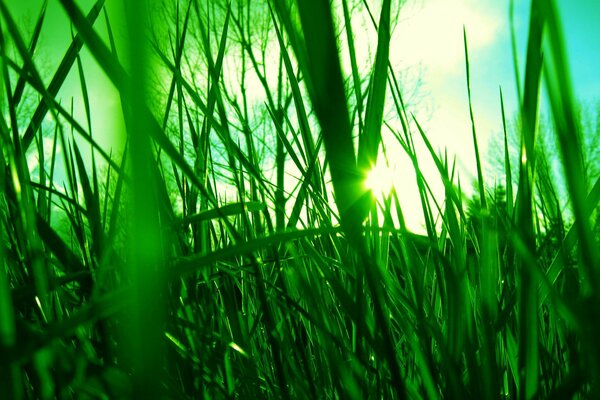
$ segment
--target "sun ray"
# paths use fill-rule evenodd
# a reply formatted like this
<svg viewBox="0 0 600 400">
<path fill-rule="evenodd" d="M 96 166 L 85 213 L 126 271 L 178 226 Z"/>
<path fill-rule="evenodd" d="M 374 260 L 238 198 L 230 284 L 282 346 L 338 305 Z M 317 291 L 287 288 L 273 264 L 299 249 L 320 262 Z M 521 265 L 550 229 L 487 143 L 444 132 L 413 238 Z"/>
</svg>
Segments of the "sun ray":
<svg viewBox="0 0 600 400">
<path fill-rule="evenodd" d="M 378 199 L 380 199 L 389 194 L 394 186 L 395 174 L 392 168 L 384 162 L 378 162 L 367 174 L 364 182 L 365 188 L 372 191 L 374 196 Z"/>
</svg>

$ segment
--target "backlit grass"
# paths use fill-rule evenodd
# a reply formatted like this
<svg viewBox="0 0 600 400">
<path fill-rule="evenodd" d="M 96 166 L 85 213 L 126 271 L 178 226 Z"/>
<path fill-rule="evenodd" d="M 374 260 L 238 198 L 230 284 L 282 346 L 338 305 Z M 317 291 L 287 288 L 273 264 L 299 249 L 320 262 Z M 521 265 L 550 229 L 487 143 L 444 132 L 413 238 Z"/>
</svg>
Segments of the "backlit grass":
<svg viewBox="0 0 600 400">
<path fill-rule="evenodd" d="M 516 77 L 519 96 L 517 124 L 509 125 L 501 90 L 498 111 L 503 116 L 502 183 L 486 180 L 472 104 L 468 36 L 465 28 L 465 101 L 469 106 L 477 181 L 468 182 L 460 176 L 454 160 L 433 148 L 423 126 L 408 107 L 389 57 L 398 2 L 303 1 L 173 1 L 160 5 L 142 0 L 125 2 L 122 36 L 115 34 L 102 0 L 86 11 L 72 0 L 59 0 L 74 29 L 55 72 L 39 65 L 39 40 L 46 18 L 46 4 L 27 33 L 13 18 L 5 1 L 0 1 L 1 140 L 0 179 L 0 392 L 12 399 L 33 398 L 216 398 L 555 399 L 600 397 L 598 214 L 600 180 L 586 159 L 589 126 L 582 124 L 575 104 L 557 9 L 552 0 L 532 0 L 524 75 Z M 100 68 L 118 93 L 122 113 L 112 116 L 96 112 L 97 94 L 91 91 L 89 62 Z M 375 40 L 367 71 L 357 56 L 356 10 L 369 16 Z M 544 86 L 558 151 L 552 159 L 540 144 L 540 92 Z M 98 139 L 114 133 L 95 130 L 96 119 L 123 121 L 120 144 L 108 149 Z M 415 179 L 421 206 L 401 208 L 405 180 Z M 424 233 L 409 232 L 404 216 L 422 214 Z M 516 132 L 520 139 L 519 163 L 512 162 L 508 137 Z M 80 87 L 71 103 L 59 96 L 73 78 Z M 409 159 L 412 171 L 381 168 L 400 158 Z M 419 167 L 433 161 L 438 175 L 433 179 Z M 385 138 L 392 138 L 403 152 L 390 154 Z M 435 197 L 431 188 L 442 182 L 444 195 Z M 471 199 L 463 192 L 464 185 L 477 187 Z M 554 162 L 564 171 L 556 177 Z M 348 74 L 339 67 L 347 59 Z M 422 144 L 429 153 L 416 153 Z"/>
</svg>

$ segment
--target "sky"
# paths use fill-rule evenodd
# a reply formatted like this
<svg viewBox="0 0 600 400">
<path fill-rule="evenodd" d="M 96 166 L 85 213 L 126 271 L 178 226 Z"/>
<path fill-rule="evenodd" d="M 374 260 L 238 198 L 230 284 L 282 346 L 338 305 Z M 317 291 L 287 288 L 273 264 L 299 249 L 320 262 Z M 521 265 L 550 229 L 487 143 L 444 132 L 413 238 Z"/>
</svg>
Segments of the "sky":
<svg viewBox="0 0 600 400">
<path fill-rule="evenodd" d="M 406 20 L 399 29 L 398 44 L 403 50 L 398 53 L 409 59 L 408 64 L 422 64 L 423 91 L 427 92 L 425 109 L 429 114 L 421 113 L 431 134 L 450 150 L 460 154 L 472 142 L 468 110 L 462 28 L 466 29 L 469 48 L 472 96 L 477 130 L 486 144 L 485 136 L 499 133 L 502 128 L 498 87 L 502 87 L 508 116 L 515 113 L 517 101 L 508 15 L 508 1 L 472 0 L 431 0 L 426 1 L 408 1 Z M 561 15 L 576 97 L 585 102 L 594 102 L 600 100 L 600 25 L 600 2 L 595 0 L 559 0 L 557 5 Z M 515 23 L 521 74 L 524 61 L 530 2 L 515 0 Z M 416 38 L 403 47 L 402 37 Z"/>
<path fill-rule="evenodd" d="M 408 0 L 400 10 L 398 22 L 393 33 L 390 52 L 391 62 L 395 69 L 408 80 L 418 76 L 421 81 L 417 87 L 406 86 L 415 95 L 410 110 L 420 122 L 436 150 L 447 149 L 449 156 L 455 156 L 461 172 L 463 187 L 468 190 L 471 181 L 476 175 L 467 97 L 463 40 L 463 26 L 466 31 L 469 49 L 473 106 L 481 154 L 485 158 L 494 136 L 502 133 L 499 93 L 499 87 L 503 90 L 508 118 L 514 117 L 518 102 L 516 95 L 508 15 L 509 0 Z M 575 96 L 586 104 L 595 105 L 600 99 L 600 0 L 557 0 L 570 62 Z M 121 129 L 122 121 L 105 117 L 121 115 L 118 94 L 84 49 L 83 60 L 96 112 L 92 122 L 99 143 L 108 148 L 112 145 L 115 133 Z M 54 72 L 70 41 L 70 27 L 58 0 L 49 0 L 47 20 L 40 44 L 41 52 L 36 56 L 42 70 Z M 392 178 L 386 180 L 394 183 L 400 193 L 403 207 L 409 209 L 419 203 L 414 179 L 404 172 L 412 169 L 406 157 L 393 157 L 400 149 L 388 143 L 388 154 L 392 155 Z M 12 15 L 24 29 L 33 27 L 43 0 L 8 1 Z M 515 21 L 520 69 L 524 61 L 527 36 L 529 1 L 515 0 Z M 358 38 L 363 38 L 363 44 L 357 41 L 358 60 L 371 60 L 375 34 L 367 22 L 363 32 L 354 31 Z M 73 96 L 78 97 L 79 85 L 74 70 L 62 92 L 66 103 Z M 120 0 L 107 0 L 106 5 L 115 30 L 124 29 L 114 17 L 122 10 Z M 419 230 L 423 222 L 413 212 L 406 223 L 414 230 Z M 425 155 L 421 164 L 425 171 L 435 177 L 432 164 Z M 441 183 L 435 178 L 428 180 L 437 194 L 443 191 Z M 77 2 L 86 13 L 95 1 L 81 0 Z M 102 26 L 97 30 L 102 33 L 106 31 Z"/>
<path fill-rule="evenodd" d="M 455 155 L 461 176 L 462 188 L 468 193 L 472 188 L 471 183 L 476 177 L 476 167 L 468 105 L 463 37 L 463 26 L 467 35 L 474 116 L 481 156 L 485 160 L 491 159 L 485 155 L 497 151 L 498 138 L 502 133 L 502 115 L 500 109 L 499 87 L 502 88 L 507 118 L 515 118 L 518 105 L 510 37 L 509 2 L 494 0 L 409 0 L 401 12 L 401 21 L 392 38 L 392 65 L 417 66 L 421 77 L 421 95 L 412 110 L 436 150 L 447 149 L 449 156 Z M 568 53 L 575 97 L 587 105 L 598 107 L 600 97 L 600 0 L 558 0 L 557 5 L 562 21 L 564 38 Z M 412 169 L 405 158 L 393 158 L 392 172 L 404 194 L 401 200 L 404 209 L 411 209 L 419 204 L 416 184 L 402 172 Z M 521 74 L 525 57 L 530 1 L 515 0 L 515 25 Z M 423 155 L 421 165 L 435 193 L 441 197 L 443 193 L 443 186 L 425 150 L 421 145 Z M 415 230 L 422 230 L 422 218 L 414 213 L 406 213 L 408 226 Z M 484 171 L 487 185 L 493 185 L 495 177 L 490 175 L 492 169 L 490 165 Z"/>
</svg>

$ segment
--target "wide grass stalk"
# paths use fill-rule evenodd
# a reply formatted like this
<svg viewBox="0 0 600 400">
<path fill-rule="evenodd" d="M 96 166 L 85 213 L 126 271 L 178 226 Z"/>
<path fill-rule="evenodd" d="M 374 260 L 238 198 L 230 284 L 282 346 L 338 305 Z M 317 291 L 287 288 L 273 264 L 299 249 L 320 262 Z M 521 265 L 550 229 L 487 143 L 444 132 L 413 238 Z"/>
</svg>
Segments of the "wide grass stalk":
<svg viewBox="0 0 600 400">
<path fill-rule="evenodd" d="M 563 169 L 575 220 L 574 226 L 579 240 L 579 255 L 580 273 L 583 280 L 581 287 L 582 303 L 590 305 L 583 308 L 588 311 L 593 310 L 599 302 L 598 291 L 598 269 L 600 265 L 598 254 L 598 242 L 592 232 L 589 216 L 592 210 L 598 206 L 596 202 L 587 202 L 587 172 L 584 167 L 583 137 L 574 104 L 572 87 L 565 49 L 562 37 L 562 30 L 554 1 L 545 1 L 542 9 L 548 25 L 548 62 L 544 64 L 545 81 L 548 90 L 553 119 L 563 164 Z M 600 348 L 592 338 L 597 336 L 600 331 L 600 327 L 595 316 L 595 311 L 589 314 L 585 313 L 579 317 L 591 322 L 581 333 L 586 347 L 591 350 L 588 359 L 591 376 L 596 376 L 600 371 Z M 594 397 L 600 395 L 600 389 L 597 382 L 593 386 L 591 392 Z"/>
<path fill-rule="evenodd" d="M 533 217 L 534 213 L 533 200 L 535 169 L 535 147 L 538 124 L 539 103 L 541 83 L 543 30 L 545 22 L 538 1 L 534 0 L 531 4 L 528 45 L 527 50 L 523 96 L 521 107 L 521 130 L 522 128 L 519 179 L 515 216 L 518 223 L 520 236 L 526 248 L 532 251 L 536 246 Z M 519 377 L 520 381 L 519 394 L 519 399 L 530 399 L 538 396 L 539 386 L 539 327 L 537 281 L 532 266 L 527 263 L 524 256 L 517 253 L 517 267 L 520 275 L 519 286 L 519 320 Z"/>
<path fill-rule="evenodd" d="M 21 372 L 19 366 L 11 356 L 15 351 L 17 344 L 17 333 L 15 321 L 14 308 L 10 290 L 9 281 L 7 274 L 7 263 L 5 256 L 4 248 L 0 246 L 0 355 L 0 384 L 5 390 L 6 396 L 16 399 L 21 399 L 23 395 L 21 380 Z M 2 169 L 0 183 L 0 194 L 4 199 L 6 191 L 5 172 Z M 3 146 L 9 147 L 6 135 L 7 131 L 3 129 L 0 140 Z M 2 157 L 2 166 L 4 169 L 4 157 Z M 6 217 L 2 212 L 3 221 Z"/>
<path fill-rule="evenodd" d="M 326 152 L 342 226 L 350 243 L 357 247 L 363 265 L 366 280 L 374 299 L 375 316 L 382 338 L 382 343 L 385 348 L 392 348 L 393 344 L 384 310 L 387 308 L 379 284 L 381 277 L 379 268 L 368 255 L 360 230 L 368 209 L 369 193 L 364 193 L 362 186 L 363 175 L 355 157 L 345 93 L 341 75 L 339 58 L 333 30 L 331 10 L 327 4 L 299 2 L 298 6 L 304 39 L 297 50 L 301 55 L 305 51 L 307 55 L 307 63 L 300 66 L 306 76 L 310 76 L 312 87 L 308 89 L 312 104 L 322 129 Z M 381 99 L 385 92 L 386 78 L 378 75 L 373 82 L 374 87 L 371 102 L 367 109 L 367 125 L 371 129 L 364 134 L 367 140 L 359 145 L 359 154 L 363 154 L 361 148 L 365 146 L 367 160 L 376 159 L 372 152 L 377 152 L 380 139 L 381 120 L 383 103 Z M 376 68 L 387 70 L 387 62 L 381 57 L 386 55 L 388 50 L 384 50 L 380 45 L 389 49 L 389 15 L 390 1 L 383 1 L 381 18 L 383 23 L 387 25 L 380 39 Z M 396 385 L 396 395 L 402 398 L 406 395 L 396 356 L 388 353 L 386 358 L 392 377 Z"/>
<path fill-rule="evenodd" d="M 160 181 L 157 175 L 158 170 L 147 166 L 155 164 L 149 133 L 152 129 L 150 117 L 146 112 L 147 84 L 151 67 L 148 56 L 149 46 L 144 44 L 149 24 L 145 0 L 126 5 L 125 15 L 128 27 L 129 43 L 128 53 L 129 61 L 128 102 L 124 104 L 124 113 L 126 122 L 130 164 L 131 194 L 129 214 L 131 219 L 128 235 L 128 263 L 124 275 L 128 278 L 129 294 L 131 301 L 127 319 L 122 322 L 123 330 L 121 334 L 124 339 L 121 351 L 125 365 L 130 366 L 134 372 L 132 382 L 134 397 L 153 399 L 162 397 L 160 379 L 165 358 L 164 330 L 165 326 L 165 251 L 167 247 L 158 204 L 160 200 L 157 185 Z"/>
</svg>

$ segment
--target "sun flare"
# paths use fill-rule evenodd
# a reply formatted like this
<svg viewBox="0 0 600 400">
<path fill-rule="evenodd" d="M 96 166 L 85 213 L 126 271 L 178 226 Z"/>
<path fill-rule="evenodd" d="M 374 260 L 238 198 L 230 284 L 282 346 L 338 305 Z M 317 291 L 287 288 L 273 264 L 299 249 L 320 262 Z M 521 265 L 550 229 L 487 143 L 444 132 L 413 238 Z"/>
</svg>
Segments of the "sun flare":
<svg viewBox="0 0 600 400">
<path fill-rule="evenodd" d="M 388 195 L 394 186 L 395 174 L 393 170 L 387 165 L 377 163 L 368 173 L 364 183 L 366 188 L 372 191 L 376 197 Z"/>
</svg>

